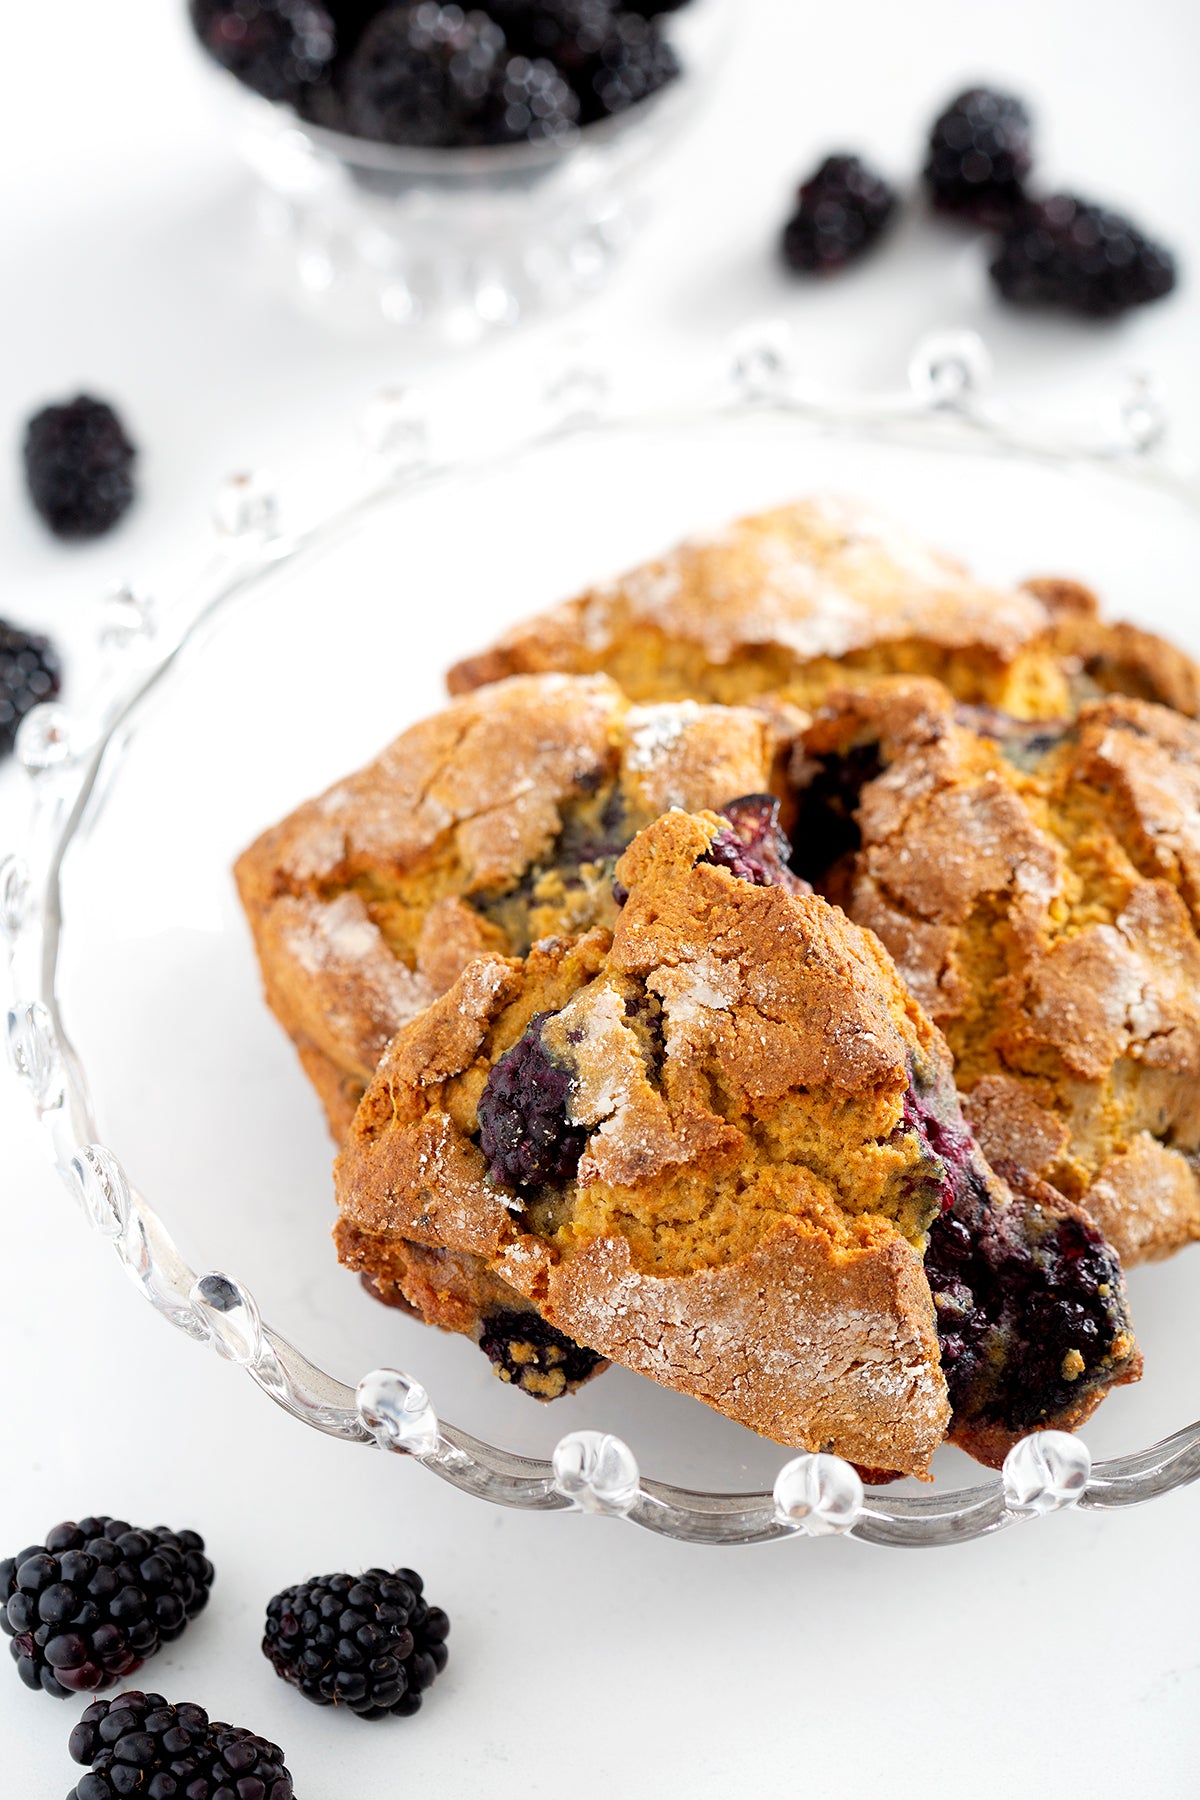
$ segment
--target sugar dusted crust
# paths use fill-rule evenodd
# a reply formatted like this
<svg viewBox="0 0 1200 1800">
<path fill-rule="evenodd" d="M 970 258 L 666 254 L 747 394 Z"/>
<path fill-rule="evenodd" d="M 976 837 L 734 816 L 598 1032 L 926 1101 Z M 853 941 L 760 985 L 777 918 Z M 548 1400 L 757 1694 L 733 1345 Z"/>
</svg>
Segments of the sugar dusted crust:
<svg viewBox="0 0 1200 1800">
<path fill-rule="evenodd" d="M 694 703 L 635 707 L 605 678 L 552 675 L 516 679 L 467 697 L 400 735 L 380 757 L 268 831 L 240 857 L 235 873 L 258 953 L 268 1002 L 295 1043 L 339 1141 L 386 1044 L 398 1028 L 449 987 L 475 954 L 527 947 L 513 936 L 525 927 L 581 930 L 612 915 L 610 863 L 636 830 L 670 806 L 709 807 L 771 785 L 776 760 L 800 720 L 788 707 L 723 709 Z M 494 903 L 554 859 L 568 830 L 613 839 L 610 856 L 557 882 L 551 869 L 540 906 L 519 897 L 510 909 Z M 605 796 L 615 796 L 621 819 L 605 814 Z"/>
<path fill-rule="evenodd" d="M 1165 708 L 1117 696 L 1085 704 L 1076 720 L 1023 730 L 1004 718 L 956 713 L 950 697 L 930 683 L 900 681 L 833 694 L 807 734 L 796 772 L 802 789 L 818 767 L 856 747 L 877 744 L 881 771 L 864 786 L 856 807 L 862 847 L 835 877 L 839 895 L 857 922 L 875 931 L 891 952 L 909 988 L 949 1036 L 969 1114 L 985 1153 L 1043 1177 L 1087 1208 L 1127 1263 L 1165 1256 L 1200 1236 L 1200 879 L 1200 726 Z"/>
<path fill-rule="evenodd" d="M 857 1114 L 829 1162 L 861 1157 L 865 1198 L 894 1176 L 905 1154 L 873 1140 L 895 1128 L 912 1058 L 932 1064 L 945 1054 L 898 986 L 877 946 L 821 901 L 751 886 L 714 867 L 692 868 L 719 824 L 675 813 L 644 834 L 620 864 L 620 879 L 633 889 L 610 944 L 606 934 L 539 945 L 526 960 L 478 959 L 450 992 L 400 1033 L 381 1063 L 337 1166 L 340 1254 L 355 1268 L 383 1267 L 396 1238 L 470 1253 L 566 1334 L 785 1443 L 835 1449 L 859 1463 L 923 1474 L 949 1422 L 931 1301 L 917 1250 L 892 1218 L 842 1207 L 830 1174 L 798 1163 L 780 1170 L 761 1157 L 737 1192 L 745 1134 L 708 1104 L 705 1087 L 717 1071 L 743 1104 L 776 1115 L 791 1093 L 818 1087 L 822 1118 Z M 575 1049 L 580 1079 L 575 1115 L 595 1122 L 573 1220 L 530 1230 L 534 1218 L 488 1182 L 470 1111 L 488 1067 L 520 1034 L 531 1015 L 549 1010 Z M 636 1064 L 619 997 L 631 979 L 663 997 L 667 1070 L 659 1092 Z M 723 1238 L 711 1235 L 705 1216 L 712 1194 L 727 1213 Z M 623 1231 L 616 1224 L 624 1208 L 640 1216 Z"/>
<path fill-rule="evenodd" d="M 689 540 L 666 556 L 513 628 L 491 648 L 454 666 L 448 679 L 458 694 L 511 675 L 539 671 L 608 672 L 636 699 L 694 697 L 731 703 L 776 690 L 809 707 L 850 669 L 865 677 L 905 673 L 940 678 L 960 700 L 997 705 L 1019 717 L 1040 718 L 1072 710 L 1081 692 L 1115 689 L 1195 712 L 1200 704 L 1200 680 L 1190 659 L 1150 634 L 1100 621 L 1094 596 L 1072 581 L 1038 580 L 1016 588 L 989 587 L 885 516 L 847 500 L 822 496 L 744 519 L 717 535 Z"/>
</svg>

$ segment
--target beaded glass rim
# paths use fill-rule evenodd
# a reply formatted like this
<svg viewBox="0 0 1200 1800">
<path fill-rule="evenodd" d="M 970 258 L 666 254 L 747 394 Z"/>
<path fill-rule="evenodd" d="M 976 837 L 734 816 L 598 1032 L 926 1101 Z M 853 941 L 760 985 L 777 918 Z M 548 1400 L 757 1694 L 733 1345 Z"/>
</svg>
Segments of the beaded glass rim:
<svg viewBox="0 0 1200 1800">
<path fill-rule="evenodd" d="M 270 486 L 250 474 L 232 477 L 216 497 L 217 556 L 191 589 L 162 614 L 138 589 L 121 585 L 105 598 L 101 676 L 78 709 L 43 704 L 25 717 L 15 746 L 32 794 L 25 852 L 0 859 L 0 935 L 8 968 L 7 1051 L 10 1065 L 40 1124 L 57 1174 L 159 1315 L 244 1370 L 269 1397 L 303 1423 L 334 1437 L 407 1455 L 456 1487 L 485 1501 L 529 1511 L 574 1510 L 619 1515 L 666 1537 L 721 1546 L 836 1533 L 885 1546 L 927 1547 L 972 1539 L 1066 1506 L 1113 1509 L 1142 1503 L 1200 1478 L 1200 1421 L 1143 1451 L 1095 1463 L 1081 1438 L 1054 1431 L 1034 1432 L 1013 1446 L 1000 1476 L 964 1490 L 913 1496 L 866 1489 L 851 1464 L 829 1454 L 800 1454 L 783 1463 L 771 1493 L 703 1492 L 644 1478 L 630 1448 L 616 1435 L 586 1429 L 564 1435 L 549 1460 L 509 1453 L 441 1420 L 421 1382 L 397 1369 L 375 1369 L 353 1389 L 317 1367 L 263 1320 L 252 1293 L 228 1275 L 189 1268 L 159 1215 L 133 1186 L 113 1150 L 99 1143 L 86 1075 L 63 1022 L 58 983 L 63 924 L 62 872 L 72 847 L 96 815 L 149 696 L 170 679 L 184 649 L 275 568 L 311 553 L 378 509 L 434 486 L 484 475 L 577 432 L 710 426 L 765 411 L 801 422 L 811 432 L 1097 468 L 1156 489 L 1200 517 L 1200 478 L 1163 456 L 1165 417 L 1148 382 L 1136 379 L 1105 415 L 1074 425 L 1005 407 L 987 395 L 989 361 L 983 342 L 968 332 L 925 338 L 912 356 L 907 387 L 895 393 L 843 400 L 815 394 L 796 373 L 785 328 L 768 324 L 738 334 L 728 368 L 701 398 L 616 411 L 604 370 L 583 356 L 567 356 L 546 385 L 537 422 L 500 450 L 442 460 L 431 456 L 422 408 L 407 390 L 377 395 L 363 420 L 369 468 L 347 501 L 299 532 L 284 531 Z"/>
</svg>

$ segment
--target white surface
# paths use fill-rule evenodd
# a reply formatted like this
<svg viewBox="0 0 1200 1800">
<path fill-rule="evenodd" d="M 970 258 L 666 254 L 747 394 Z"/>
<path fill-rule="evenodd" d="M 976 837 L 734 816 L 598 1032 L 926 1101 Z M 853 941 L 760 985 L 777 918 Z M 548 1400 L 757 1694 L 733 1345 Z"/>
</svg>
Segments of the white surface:
<svg viewBox="0 0 1200 1800">
<path fill-rule="evenodd" d="M 11 1550 L 86 1507 L 202 1528 L 220 1572 L 211 1612 L 141 1677 L 176 1698 L 194 1698 L 283 1742 L 303 1800 L 420 1791 L 546 1796 L 767 1794 L 977 1796 L 1093 1791 L 1171 1797 L 1194 1793 L 1198 1719 L 1196 1491 L 1135 1514 L 1051 1519 L 962 1550 L 904 1557 L 833 1542 L 722 1553 L 681 1548 L 599 1520 L 526 1518 L 483 1509 L 408 1467 L 303 1433 L 237 1376 L 150 1317 L 46 1175 L 26 1120 L 0 1082 L 4 1358 L 9 1409 L 0 1470 L 0 1545 Z M 1200 33 L 1188 4 L 1011 3 L 1002 10 L 923 0 L 911 8 L 747 0 L 745 37 L 721 102 L 676 173 L 659 221 L 589 324 L 639 356 L 695 347 L 754 314 L 785 312 L 821 376 L 863 386 L 896 379 L 914 335 L 931 326 L 982 326 L 1010 392 L 1082 391 L 1143 365 L 1163 376 L 1187 447 L 1200 448 L 1195 288 L 1113 331 L 1031 321 L 998 312 L 987 297 L 977 246 L 912 217 L 886 254 L 816 293 L 786 283 L 765 252 L 790 185 L 826 148 L 860 144 L 899 174 L 914 165 L 924 122 L 960 79 L 1007 77 L 1041 105 L 1049 174 L 1130 207 L 1198 260 L 1200 143 L 1193 98 Z M 348 345 L 327 340 L 256 299 L 236 235 L 237 174 L 211 129 L 204 89 L 168 0 L 126 0 L 119 14 L 66 0 L 53 10 L 26 5 L 10 34 L 5 168 L 21 171 L 20 192 L 6 197 L 7 281 L 1 415 L 12 433 L 33 404 L 82 382 L 120 399 L 146 451 L 143 504 L 118 536 L 74 554 L 46 541 L 21 503 L 14 457 L 0 469 L 4 612 L 54 628 L 83 653 L 94 597 L 115 574 L 164 580 L 195 555 L 207 493 L 221 471 L 251 459 L 302 485 L 374 386 L 419 372 L 403 345 Z M 451 1669 L 417 1720 L 371 1727 L 310 1709 L 274 1680 L 255 1647 L 262 1602 L 305 1573 L 376 1561 L 412 1561 L 454 1617 Z M 0 1667 L 5 1793 L 55 1796 L 71 1785 L 64 1740 L 78 1709 L 30 1695 Z M 188 1085 L 174 1099 L 185 1132 L 200 1139 L 202 1102 Z M 1191 1253 L 1152 1292 L 1186 1296 Z M 0 838 L 16 821 L 14 784 L 0 779 Z M 532 358 L 547 333 L 493 355 Z M 121 1423 L 121 1398 L 134 1389 L 138 1427 Z M 263 1055 L 287 1066 L 263 1021 Z"/>
</svg>

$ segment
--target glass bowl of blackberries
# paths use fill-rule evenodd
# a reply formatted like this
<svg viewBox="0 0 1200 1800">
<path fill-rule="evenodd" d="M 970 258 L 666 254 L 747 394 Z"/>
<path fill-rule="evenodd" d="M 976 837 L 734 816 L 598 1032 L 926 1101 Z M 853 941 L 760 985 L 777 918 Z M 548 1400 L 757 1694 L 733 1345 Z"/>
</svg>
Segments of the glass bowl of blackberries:
<svg viewBox="0 0 1200 1800">
<path fill-rule="evenodd" d="M 275 267 L 304 306 L 341 325 L 427 327 L 442 336 L 469 340 L 596 292 L 647 208 L 656 170 L 709 84 L 734 0 L 481 0 L 475 5 L 428 0 L 188 0 L 194 33 L 218 70 L 240 150 L 256 178 L 259 218 Z"/>
</svg>

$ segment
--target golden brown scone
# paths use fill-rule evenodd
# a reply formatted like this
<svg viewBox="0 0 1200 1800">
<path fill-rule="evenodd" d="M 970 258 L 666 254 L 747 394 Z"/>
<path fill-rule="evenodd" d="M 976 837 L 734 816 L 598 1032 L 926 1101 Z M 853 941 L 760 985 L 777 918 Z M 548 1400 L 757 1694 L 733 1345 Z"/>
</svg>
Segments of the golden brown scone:
<svg viewBox="0 0 1200 1800">
<path fill-rule="evenodd" d="M 1127 1263 L 1166 1256 L 1200 1234 L 1200 726 L 1165 708 L 1118 697 L 1087 703 L 1073 723 L 1023 724 L 984 710 L 958 708 L 935 684 L 899 680 L 832 695 L 806 735 L 798 761 L 800 865 L 886 943 L 910 989 L 948 1036 L 969 1115 L 985 1152 L 1047 1179 L 1090 1211 Z"/>
<path fill-rule="evenodd" d="M 613 930 L 538 942 L 524 959 L 482 956 L 388 1047 L 336 1166 L 341 1259 L 429 1316 L 486 1342 L 492 1327 L 481 1292 L 478 1320 L 431 1309 L 408 1271 L 412 1245 L 474 1258 L 482 1276 L 515 1290 L 562 1346 L 621 1362 L 783 1443 L 833 1451 L 873 1470 L 923 1474 L 945 1433 L 993 1458 L 1026 1429 L 1085 1418 L 1107 1387 L 1138 1372 L 1118 1264 L 1091 1223 L 1042 1183 L 1016 1196 L 988 1169 L 961 1120 L 946 1045 L 901 985 L 887 953 L 834 907 L 795 888 L 765 828 L 674 811 L 641 833 L 616 867 L 623 903 Z"/>
<path fill-rule="evenodd" d="M 996 706 L 1021 719 L 1066 715 L 1087 694 L 1114 688 L 1196 712 L 1200 691 L 1195 664 L 1172 647 L 1130 627 L 1103 625 L 1093 597 L 1075 583 L 1044 581 L 1006 590 L 978 582 L 956 562 L 931 550 L 896 523 L 859 504 L 827 497 L 810 499 L 744 519 L 718 535 L 695 539 L 620 579 L 514 627 L 491 648 L 454 666 L 449 677 L 450 691 L 460 693 L 514 674 L 538 671 L 606 672 L 637 700 L 690 697 L 736 703 L 776 691 L 809 708 L 850 672 L 862 679 L 897 673 L 941 679 L 960 700 Z"/>
<path fill-rule="evenodd" d="M 258 953 L 268 1002 L 294 1041 L 340 1142 L 387 1041 L 402 1024 L 451 985 L 471 957 L 485 950 L 521 954 L 542 934 L 579 931 L 613 919 L 612 872 L 617 857 L 637 830 L 671 806 L 714 807 L 772 785 L 775 764 L 801 718 L 784 707 L 727 709 L 688 703 L 634 707 L 607 678 L 520 678 L 464 698 L 402 734 L 380 757 L 268 831 L 240 858 L 235 873 Z"/>
</svg>

